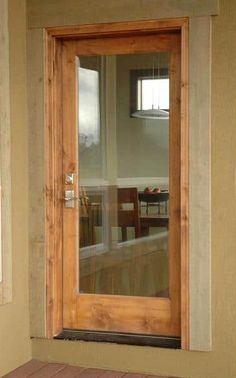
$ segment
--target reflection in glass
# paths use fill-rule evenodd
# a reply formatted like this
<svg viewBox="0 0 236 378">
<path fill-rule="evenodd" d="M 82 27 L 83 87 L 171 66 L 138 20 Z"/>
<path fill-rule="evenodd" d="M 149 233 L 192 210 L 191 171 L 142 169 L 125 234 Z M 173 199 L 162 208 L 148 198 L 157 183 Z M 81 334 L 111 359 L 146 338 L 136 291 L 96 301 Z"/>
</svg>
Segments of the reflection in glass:
<svg viewBox="0 0 236 378">
<path fill-rule="evenodd" d="M 99 93 L 99 81 L 98 72 L 94 70 L 79 67 L 79 116 L 80 138 L 80 143 L 85 145 L 86 147 L 90 147 L 91 145 L 99 143 L 100 135 L 100 120 Z"/>
<path fill-rule="evenodd" d="M 142 109 L 145 110 L 153 108 L 156 109 L 169 109 L 169 79 L 152 79 L 146 78 L 148 79 L 139 79 L 139 101 L 139 105 L 138 109 Z"/>
<path fill-rule="evenodd" d="M 79 289 L 81 293 L 89 293 L 153 297 L 168 296 L 169 279 L 168 266 L 168 234 L 169 190 L 168 186 L 169 168 L 169 119 L 140 119 L 130 117 L 130 79 L 130 71 L 135 70 L 151 71 L 153 55 L 158 55 L 159 66 L 166 71 L 165 79 L 155 79 L 155 86 L 153 90 L 153 81 L 147 77 L 142 79 L 142 99 L 135 99 L 136 103 L 142 101 L 142 105 L 150 107 L 149 102 L 153 100 L 169 111 L 169 79 L 168 74 L 169 56 L 166 52 L 158 54 L 147 54 L 98 57 L 81 57 L 78 69 L 78 99 L 79 169 L 80 205 L 79 209 L 80 221 L 80 256 Z M 138 87 L 136 93 L 140 95 Z"/>
</svg>

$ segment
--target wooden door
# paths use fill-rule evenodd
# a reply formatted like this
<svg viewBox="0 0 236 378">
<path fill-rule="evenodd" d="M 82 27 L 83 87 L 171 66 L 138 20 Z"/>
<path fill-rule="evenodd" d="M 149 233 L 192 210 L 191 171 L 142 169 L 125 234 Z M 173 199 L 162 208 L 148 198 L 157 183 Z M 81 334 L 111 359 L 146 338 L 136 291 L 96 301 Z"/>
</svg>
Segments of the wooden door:
<svg viewBox="0 0 236 378">
<path fill-rule="evenodd" d="M 90 330 L 171 336 L 180 336 L 181 325 L 180 312 L 180 97 L 180 33 L 172 31 L 167 33 L 153 33 L 93 38 L 83 37 L 77 40 L 64 40 L 62 47 L 62 92 L 63 136 L 63 174 L 73 174 L 73 180 L 63 184 L 63 192 L 71 195 L 76 199 L 65 202 L 63 210 L 63 327 L 68 329 Z M 118 66 L 123 56 L 132 56 L 132 59 L 143 54 L 143 58 L 164 53 L 168 58 L 169 91 L 168 149 L 169 203 L 168 207 L 168 231 L 164 230 L 161 235 L 158 228 L 151 236 L 151 222 L 157 223 L 155 213 L 150 222 L 150 235 L 145 232 L 139 239 L 114 241 L 114 233 L 118 234 L 119 223 L 114 232 L 112 217 L 117 220 L 116 213 L 123 205 L 117 202 L 119 186 L 119 180 L 126 183 L 128 178 L 118 177 L 120 165 L 124 171 L 127 164 L 137 171 L 135 161 L 141 161 L 137 155 L 132 166 L 130 159 L 122 164 L 122 152 L 118 157 L 117 152 L 121 146 L 114 139 L 117 134 L 121 133 L 122 122 L 118 125 L 117 116 L 119 109 L 115 97 L 109 96 L 109 87 L 116 95 L 123 82 L 116 82 L 116 88 L 107 75 L 107 71 L 117 76 Z M 89 142 L 81 141 L 80 129 L 83 125 L 79 114 L 82 109 L 78 83 L 82 74 L 79 68 L 84 60 L 90 62 L 90 58 L 101 62 L 101 71 L 106 70 L 105 74 L 106 80 L 102 82 L 96 94 L 107 97 L 103 101 L 109 109 L 100 104 L 99 123 L 106 122 L 105 135 L 101 144 L 97 160 L 102 161 L 106 166 L 106 173 L 100 182 L 98 191 L 95 183 L 92 188 L 86 186 L 89 180 L 84 179 L 85 184 L 81 184 L 81 176 L 86 177 L 80 159 L 87 165 L 89 153 L 82 158 L 83 147 L 86 143 L 89 150 Z M 162 259 L 168 258 L 167 266 L 168 274 L 168 290 L 152 290 L 145 295 L 147 283 L 151 278 L 155 281 L 155 275 L 161 277 L 164 273 L 158 262 Z M 156 61 L 155 66 L 147 65 L 155 77 L 160 73 L 160 61 Z M 167 234 L 167 247 L 161 256 L 159 244 Z M 145 190 L 131 180 L 126 186 L 136 188 L 137 192 Z M 97 232 L 99 241 L 102 237 L 102 250 L 99 249 L 99 243 L 86 239 L 94 239 Z M 139 132 L 135 127 L 136 120 L 132 116 L 129 122 L 133 122 L 133 136 Z M 155 128 L 146 121 L 143 133 L 151 132 L 146 128 Z M 141 228 L 144 217 L 140 209 Z M 101 223 L 107 229 L 102 235 Z M 154 254 L 155 249 L 160 252 L 157 259 Z M 116 176 L 115 174 L 111 164 L 116 164 Z M 129 87 L 129 76 L 124 80 Z M 99 168 L 94 168 L 95 177 Z M 149 218 L 145 217 L 145 228 Z M 122 97 L 119 104 L 124 103 Z M 93 105 L 91 112 L 97 107 Z M 148 147 L 147 156 L 142 159 L 148 159 Z M 92 68 L 89 62 L 87 67 Z"/>
</svg>

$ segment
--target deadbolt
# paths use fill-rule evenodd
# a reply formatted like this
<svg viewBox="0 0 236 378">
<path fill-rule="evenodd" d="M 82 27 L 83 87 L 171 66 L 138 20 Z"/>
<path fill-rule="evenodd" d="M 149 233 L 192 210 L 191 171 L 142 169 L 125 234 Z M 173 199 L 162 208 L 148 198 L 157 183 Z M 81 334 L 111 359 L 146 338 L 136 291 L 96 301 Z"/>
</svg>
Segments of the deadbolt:
<svg viewBox="0 0 236 378">
<path fill-rule="evenodd" d="M 69 185 L 73 185 L 74 183 L 75 174 L 73 173 L 65 173 L 65 184 Z"/>
</svg>

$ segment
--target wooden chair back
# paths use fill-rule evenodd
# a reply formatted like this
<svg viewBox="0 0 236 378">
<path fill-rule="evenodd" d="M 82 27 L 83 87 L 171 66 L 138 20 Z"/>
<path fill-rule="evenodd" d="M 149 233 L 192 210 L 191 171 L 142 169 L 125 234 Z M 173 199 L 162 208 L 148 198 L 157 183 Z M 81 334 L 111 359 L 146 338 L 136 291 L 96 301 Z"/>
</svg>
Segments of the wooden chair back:
<svg viewBox="0 0 236 378">
<path fill-rule="evenodd" d="M 134 227 L 135 231 L 135 239 L 141 236 L 140 220 L 139 215 L 139 211 L 138 192 L 137 188 L 118 188 L 117 198 L 118 200 L 118 226 L 121 227 L 122 235 L 122 241 L 127 241 L 127 227 Z"/>
</svg>

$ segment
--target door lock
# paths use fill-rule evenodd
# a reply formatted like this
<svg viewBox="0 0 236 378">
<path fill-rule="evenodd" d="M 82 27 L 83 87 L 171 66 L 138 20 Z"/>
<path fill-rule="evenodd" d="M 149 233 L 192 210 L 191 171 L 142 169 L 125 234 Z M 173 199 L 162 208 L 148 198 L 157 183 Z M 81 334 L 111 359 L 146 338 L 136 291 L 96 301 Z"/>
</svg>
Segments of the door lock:
<svg viewBox="0 0 236 378">
<path fill-rule="evenodd" d="M 68 185 L 73 185 L 74 183 L 75 174 L 73 173 L 65 173 L 65 184 Z"/>
<path fill-rule="evenodd" d="M 68 208 L 74 208 L 75 206 L 75 202 L 76 200 L 79 201 L 79 198 L 77 197 L 75 197 L 74 190 L 65 190 L 65 197 L 64 195 L 65 207 Z"/>
</svg>

